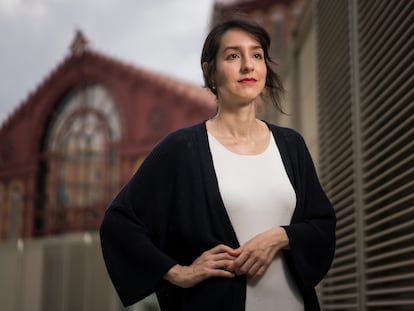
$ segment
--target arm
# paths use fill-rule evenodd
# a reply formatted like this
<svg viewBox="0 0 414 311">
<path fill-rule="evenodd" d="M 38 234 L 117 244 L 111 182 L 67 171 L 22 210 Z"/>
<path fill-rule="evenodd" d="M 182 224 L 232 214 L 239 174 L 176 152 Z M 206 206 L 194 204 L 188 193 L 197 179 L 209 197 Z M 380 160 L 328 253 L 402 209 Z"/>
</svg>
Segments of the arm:
<svg viewBox="0 0 414 311">
<path fill-rule="evenodd" d="M 103 255 L 107 270 L 114 286 L 123 304 L 126 306 L 130 305 L 144 298 L 154 292 L 159 282 L 167 271 L 177 262 L 165 254 L 157 247 L 149 237 L 148 232 L 144 225 L 138 221 L 128 208 L 114 205 L 108 209 L 106 213 L 100 229 L 101 245 Z"/>
<path fill-rule="evenodd" d="M 187 288 L 192 287 L 204 280 L 213 277 L 217 277 L 230 278 L 234 277 L 234 274 L 226 269 L 234 262 L 236 253 L 232 248 L 221 244 L 205 252 L 199 257 L 189 266 L 174 265 L 163 277 L 171 283 L 183 288 Z"/>
<path fill-rule="evenodd" d="M 321 186 L 309 152 L 303 139 L 298 133 L 291 131 L 286 137 L 288 148 L 288 156 L 291 164 L 292 178 L 297 196 L 297 202 L 296 209 L 291 222 L 290 226 L 284 226 L 289 239 L 290 250 L 284 252 L 287 257 L 291 267 L 299 277 L 303 286 L 311 288 L 317 285 L 328 271 L 333 259 L 335 248 L 335 237 L 336 221 L 335 212 L 330 202 Z"/>
<path fill-rule="evenodd" d="M 100 229 L 101 244 L 103 256 L 109 275 L 120 298 L 125 306 L 130 305 L 144 298 L 156 290 L 168 270 L 177 263 L 174 259 L 170 257 L 163 251 L 161 237 L 166 235 L 167 225 L 169 217 L 170 204 L 173 191 L 174 169 L 174 141 L 169 139 L 162 142 L 154 148 L 131 179 L 121 190 L 111 203 L 104 216 Z"/>
</svg>

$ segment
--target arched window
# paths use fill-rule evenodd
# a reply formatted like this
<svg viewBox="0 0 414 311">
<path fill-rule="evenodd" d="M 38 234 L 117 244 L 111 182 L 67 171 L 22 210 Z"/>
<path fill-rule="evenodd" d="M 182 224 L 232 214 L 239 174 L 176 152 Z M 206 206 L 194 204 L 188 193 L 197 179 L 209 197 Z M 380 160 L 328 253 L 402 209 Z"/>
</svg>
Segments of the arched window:
<svg viewBox="0 0 414 311">
<path fill-rule="evenodd" d="M 119 141 L 121 134 L 119 115 L 113 100 L 105 88 L 99 85 L 88 85 L 74 90 L 68 94 L 58 106 L 46 137 L 45 150 L 45 160 L 47 158 L 44 190 L 46 199 L 43 201 L 44 207 L 53 208 L 77 208 L 88 207 L 93 208 L 108 201 L 118 187 L 118 157 L 115 144 Z"/>
</svg>

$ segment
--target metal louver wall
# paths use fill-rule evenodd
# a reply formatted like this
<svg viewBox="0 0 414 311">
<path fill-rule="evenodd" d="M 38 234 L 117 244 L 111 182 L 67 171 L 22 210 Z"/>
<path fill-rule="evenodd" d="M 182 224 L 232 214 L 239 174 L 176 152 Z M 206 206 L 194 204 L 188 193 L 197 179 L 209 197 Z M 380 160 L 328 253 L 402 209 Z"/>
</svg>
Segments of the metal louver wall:
<svg viewBox="0 0 414 311">
<path fill-rule="evenodd" d="M 358 1 L 358 17 L 361 119 L 362 160 L 365 244 L 366 307 L 370 310 L 414 310 L 414 153 L 414 0 L 394 1 L 381 0 L 372 5 L 372 1 Z"/>
<path fill-rule="evenodd" d="M 357 305 L 358 279 L 357 259 L 356 212 L 354 159 L 353 154 L 353 136 L 352 97 L 349 22 L 349 10 L 347 1 L 318 1 L 316 8 L 317 15 L 318 79 L 319 109 L 318 117 L 320 153 L 319 157 L 320 177 L 324 187 L 336 210 L 337 216 L 337 242 L 336 259 L 322 287 L 322 294 L 321 301 L 325 310 L 355 309 Z"/>
<path fill-rule="evenodd" d="M 320 169 L 321 180 L 337 211 L 337 250 L 333 265 L 320 289 L 322 308 L 328 310 L 414 310 L 414 1 L 364 0 L 314 0 L 317 32 L 318 66 Z"/>
</svg>

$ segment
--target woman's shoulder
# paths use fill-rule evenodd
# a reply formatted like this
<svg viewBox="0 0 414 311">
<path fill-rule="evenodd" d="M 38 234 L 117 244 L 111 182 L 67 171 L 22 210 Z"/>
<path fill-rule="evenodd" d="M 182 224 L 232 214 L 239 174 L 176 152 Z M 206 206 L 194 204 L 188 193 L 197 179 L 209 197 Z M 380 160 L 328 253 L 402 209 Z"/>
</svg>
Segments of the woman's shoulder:
<svg viewBox="0 0 414 311">
<path fill-rule="evenodd" d="M 288 142 L 286 143 L 304 144 L 304 140 L 302 135 L 299 132 L 292 128 L 279 126 L 274 124 L 268 123 L 267 124 L 268 126 L 275 136 L 278 137 L 285 139 Z"/>
<path fill-rule="evenodd" d="M 200 133 L 203 129 L 204 123 L 199 123 L 194 125 L 193 125 L 176 129 L 165 136 L 163 140 L 172 143 L 185 143 L 191 140 Z"/>
<path fill-rule="evenodd" d="M 178 151 L 182 148 L 186 148 L 187 147 L 195 141 L 197 137 L 200 137 L 205 127 L 204 123 L 200 123 L 186 127 L 183 127 L 176 129 L 169 133 L 164 137 L 159 142 L 156 147 L 157 148 L 165 149 L 173 151 Z"/>
<path fill-rule="evenodd" d="M 157 162 L 158 163 L 172 163 L 179 159 L 183 160 L 188 158 L 188 150 L 189 146 L 193 145 L 194 138 L 201 129 L 203 124 L 202 123 L 196 125 L 180 128 L 173 131 L 168 134 L 161 139 L 152 149 L 146 157 L 145 161 L 149 163 Z"/>
</svg>

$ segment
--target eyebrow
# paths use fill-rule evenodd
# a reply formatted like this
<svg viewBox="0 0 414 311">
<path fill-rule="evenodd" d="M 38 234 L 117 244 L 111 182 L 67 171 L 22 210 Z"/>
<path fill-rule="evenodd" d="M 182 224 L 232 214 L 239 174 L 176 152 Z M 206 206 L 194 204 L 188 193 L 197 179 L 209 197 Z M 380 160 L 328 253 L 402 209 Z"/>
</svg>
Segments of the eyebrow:
<svg viewBox="0 0 414 311">
<path fill-rule="evenodd" d="M 240 50 L 242 49 L 238 46 L 228 46 L 223 49 L 223 52 L 226 52 L 228 50 Z M 249 49 L 254 50 L 260 49 L 263 50 L 263 48 L 259 45 L 255 45 L 257 46 L 253 46 Z"/>
</svg>

